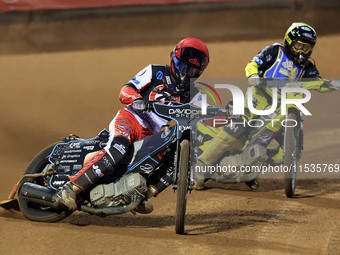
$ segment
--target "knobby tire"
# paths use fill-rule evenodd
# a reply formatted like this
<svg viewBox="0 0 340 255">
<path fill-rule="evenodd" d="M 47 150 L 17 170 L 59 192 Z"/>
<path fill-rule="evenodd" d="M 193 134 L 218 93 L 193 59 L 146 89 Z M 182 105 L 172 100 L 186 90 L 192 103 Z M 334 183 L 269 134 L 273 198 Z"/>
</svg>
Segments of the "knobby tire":
<svg viewBox="0 0 340 255">
<path fill-rule="evenodd" d="M 184 234 L 185 225 L 186 203 L 188 187 L 188 176 L 190 156 L 190 144 L 189 140 L 183 140 L 180 145 L 180 155 L 178 176 L 177 187 L 177 199 L 176 210 L 175 225 L 175 229 L 177 234 Z"/>
<path fill-rule="evenodd" d="M 298 136 L 297 138 L 298 130 L 299 126 L 299 119 L 295 112 L 290 112 L 287 118 L 295 120 L 298 124 L 294 127 L 286 127 L 285 129 L 284 144 L 284 156 L 283 160 L 284 162 L 284 166 L 288 168 L 290 170 L 289 171 L 285 173 L 284 184 L 285 193 L 288 198 L 294 197 L 293 196 L 295 192 L 296 182 L 296 181 L 297 155 L 296 156 L 297 150 L 297 142 Z"/>
<path fill-rule="evenodd" d="M 20 194 L 20 187 L 26 182 L 34 182 L 41 185 L 45 185 L 43 180 L 40 176 L 39 178 L 26 178 L 21 181 L 19 185 L 18 199 L 20 208 L 24 216 L 30 220 L 34 221 L 45 222 L 56 222 L 61 220 L 65 218 L 71 214 L 71 212 L 66 210 L 59 210 L 41 206 L 23 199 Z M 56 144 L 52 144 L 44 149 L 36 155 L 27 168 L 24 174 L 31 174 L 38 173 L 42 172 L 45 166 L 50 163 L 48 160 L 49 156 Z"/>
</svg>

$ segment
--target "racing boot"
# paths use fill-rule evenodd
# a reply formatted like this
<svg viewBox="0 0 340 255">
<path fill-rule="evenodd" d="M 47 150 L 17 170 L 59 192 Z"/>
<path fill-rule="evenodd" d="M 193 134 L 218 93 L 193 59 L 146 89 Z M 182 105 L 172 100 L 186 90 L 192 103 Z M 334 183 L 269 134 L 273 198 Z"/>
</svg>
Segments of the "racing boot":
<svg viewBox="0 0 340 255">
<path fill-rule="evenodd" d="M 204 190 L 206 189 L 205 184 L 206 180 L 204 178 L 200 177 L 196 177 L 194 181 L 193 189 L 197 190 L 199 191 Z"/>
<path fill-rule="evenodd" d="M 148 183 L 149 188 L 146 194 L 147 199 L 152 198 L 150 197 L 155 197 L 161 192 L 169 186 L 173 181 L 173 168 L 170 166 L 159 170 L 149 178 Z M 142 214 L 148 214 L 152 212 L 153 210 L 153 206 L 151 202 L 147 201 L 144 201 L 136 207 L 133 211 Z"/>
<path fill-rule="evenodd" d="M 144 201 L 138 205 L 133 211 L 141 214 L 148 214 L 152 212 L 153 210 L 153 206 L 151 202 L 147 201 Z"/>
<path fill-rule="evenodd" d="M 197 164 L 195 168 L 195 177 L 194 184 L 193 188 L 197 190 L 202 190 L 205 188 L 204 184 L 209 178 L 210 173 L 206 171 L 208 167 L 218 163 L 218 161 L 223 155 L 231 153 L 241 149 L 243 146 L 243 144 L 235 138 L 233 137 L 223 130 L 221 130 L 210 142 L 206 149 L 202 153 L 198 158 Z"/>
<path fill-rule="evenodd" d="M 151 202 L 147 201 L 144 201 L 138 205 L 133 211 L 142 214 L 148 214 L 152 212 L 153 210 L 153 206 Z M 157 196 L 158 192 L 156 188 L 154 186 L 150 186 L 146 194 L 146 197 L 149 198 L 154 197 L 152 196 Z"/>
<path fill-rule="evenodd" d="M 57 194 L 57 196 L 56 201 L 63 206 L 72 211 L 74 211 L 77 209 L 77 205 L 76 200 L 78 194 L 82 191 L 80 188 L 73 184 L 69 181 L 70 182 L 67 182 Z"/>
<path fill-rule="evenodd" d="M 253 179 L 253 180 L 245 182 L 245 183 L 249 188 L 253 190 L 257 190 L 259 187 L 259 183 L 257 179 Z"/>
<path fill-rule="evenodd" d="M 65 184 L 60 191 L 56 194 L 56 202 L 73 211 L 77 209 L 77 197 L 81 192 L 86 190 L 96 182 L 107 173 L 109 173 L 114 167 L 114 163 L 110 156 L 107 154 L 106 150 L 102 150 L 93 154 L 91 158 L 88 162 L 85 162 L 83 168 L 74 176 L 69 177 L 70 181 Z"/>
</svg>

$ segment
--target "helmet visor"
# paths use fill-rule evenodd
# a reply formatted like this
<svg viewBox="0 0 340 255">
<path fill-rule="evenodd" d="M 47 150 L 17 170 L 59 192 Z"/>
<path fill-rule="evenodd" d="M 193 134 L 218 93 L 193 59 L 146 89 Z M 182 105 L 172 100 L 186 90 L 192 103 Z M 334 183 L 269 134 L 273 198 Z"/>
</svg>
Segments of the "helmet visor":
<svg viewBox="0 0 340 255">
<path fill-rule="evenodd" d="M 313 47 L 311 44 L 299 41 L 294 41 L 292 45 L 292 50 L 293 48 L 294 52 L 298 53 L 309 54 Z"/>
<path fill-rule="evenodd" d="M 202 71 L 198 69 L 188 65 L 181 61 L 178 61 L 178 65 L 176 65 L 177 68 L 179 72 L 183 75 L 185 75 L 190 78 L 197 78 L 201 75 L 203 71 Z"/>
</svg>

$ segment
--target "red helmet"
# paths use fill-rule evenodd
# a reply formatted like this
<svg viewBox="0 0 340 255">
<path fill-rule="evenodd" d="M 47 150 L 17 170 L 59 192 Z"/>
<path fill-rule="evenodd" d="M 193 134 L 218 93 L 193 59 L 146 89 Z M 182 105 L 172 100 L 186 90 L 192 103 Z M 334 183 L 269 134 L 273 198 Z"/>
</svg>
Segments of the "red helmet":
<svg viewBox="0 0 340 255">
<path fill-rule="evenodd" d="M 203 72 L 207 66 L 209 62 L 209 52 L 207 46 L 200 40 L 196 38 L 190 37 L 179 42 L 171 53 L 171 57 L 170 72 L 176 86 L 170 89 L 175 92 L 179 92 L 185 90 L 189 90 L 190 86 L 190 78 L 198 78 Z"/>
</svg>

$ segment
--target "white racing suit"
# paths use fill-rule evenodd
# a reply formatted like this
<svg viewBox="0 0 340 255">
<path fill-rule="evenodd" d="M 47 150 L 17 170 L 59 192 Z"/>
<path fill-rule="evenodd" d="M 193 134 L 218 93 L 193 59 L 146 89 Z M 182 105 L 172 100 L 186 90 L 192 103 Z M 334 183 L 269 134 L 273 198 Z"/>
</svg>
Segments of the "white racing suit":
<svg viewBox="0 0 340 255">
<path fill-rule="evenodd" d="M 77 175 L 70 177 L 70 181 L 75 185 L 84 190 L 86 189 L 103 176 L 113 174 L 116 179 L 126 173 L 119 167 L 115 167 L 123 161 L 129 154 L 133 142 L 160 131 L 162 126 L 167 124 L 167 120 L 150 111 L 135 111 L 132 107 L 133 101 L 138 98 L 143 98 L 146 103 L 155 100 L 164 103 L 170 98 L 179 103 L 190 103 L 194 105 L 198 104 L 201 97 L 198 91 L 194 95 L 188 91 L 178 91 L 173 83 L 168 66 L 154 65 L 149 65 L 133 77 L 121 90 L 119 100 L 127 106 L 119 111 L 109 125 L 109 130 L 110 134 L 109 141 L 104 149 L 98 152 L 91 157 Z M 158 193 L 171 184 L 173 172 L 171 166 L 168 167 L 159 172 L 157 176 L 150 178 L 151 183 L 147 183 L 156 189 Z"/>
</svg>

